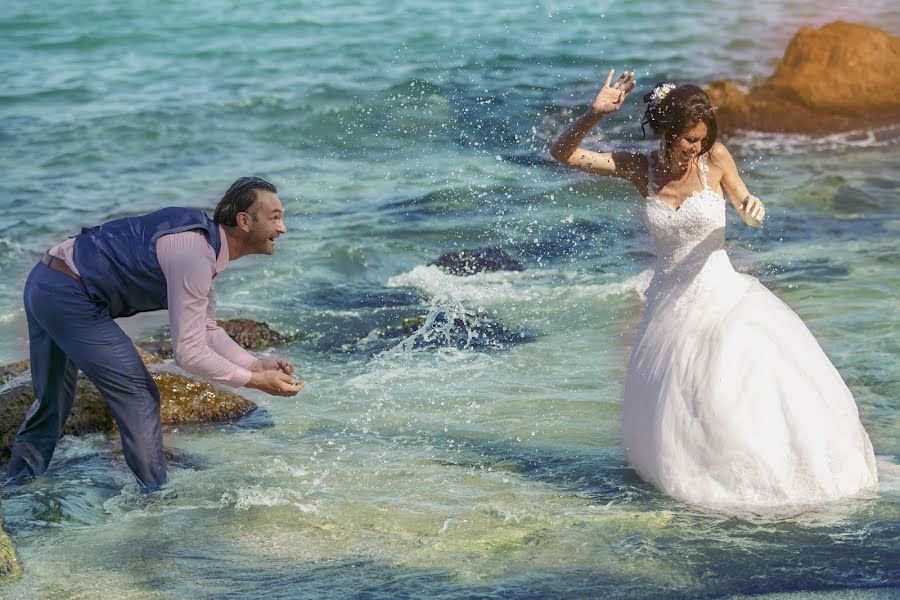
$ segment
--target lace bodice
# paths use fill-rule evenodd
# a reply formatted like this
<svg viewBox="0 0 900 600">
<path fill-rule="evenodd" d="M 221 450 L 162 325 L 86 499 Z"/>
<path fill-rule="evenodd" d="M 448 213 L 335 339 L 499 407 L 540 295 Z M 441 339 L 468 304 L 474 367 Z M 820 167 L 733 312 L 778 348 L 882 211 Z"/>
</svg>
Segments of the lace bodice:
<svg viewBox="0 0 900 600">
<path fill-rule="evenodd" d="M 648 179 L 648 196 L 645 202 L 644 218 L 656 246 L 657 261 L 656 270 L 657 275 L 695 275 L 704 265 L 712 254 L 719 251 L 724 255 L 725 240 L 724 236 L 726 219 L 724 198 L 709 187 L 707 178 L 708 168 L 705 155 L 699 158 L 699 174 L 703 187 L 686 198 L 677 211 L 657 197 L 657 191 L 653 178 L 653 159 L 651 153 L 648 157 L 649 168 Z"/>
</svg>

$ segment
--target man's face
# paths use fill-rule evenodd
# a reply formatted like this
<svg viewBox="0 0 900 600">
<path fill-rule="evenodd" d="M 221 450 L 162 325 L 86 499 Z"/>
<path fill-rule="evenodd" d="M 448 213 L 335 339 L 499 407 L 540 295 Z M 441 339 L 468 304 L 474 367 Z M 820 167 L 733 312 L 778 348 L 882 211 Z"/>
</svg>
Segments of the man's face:
<svg viewBox="0 0 900 600">
<path fill-rule="evenodd" d="M 283 221 L 283 208 L 280 200 L 276 194 L 265 190 L 256 190 L 256 200 L 250 207 L 248 212 L 251 217 L 247 238 L 247 247 L 250 253 L 273 255 L 275 239 L 287 231 Z"/>
</svg>

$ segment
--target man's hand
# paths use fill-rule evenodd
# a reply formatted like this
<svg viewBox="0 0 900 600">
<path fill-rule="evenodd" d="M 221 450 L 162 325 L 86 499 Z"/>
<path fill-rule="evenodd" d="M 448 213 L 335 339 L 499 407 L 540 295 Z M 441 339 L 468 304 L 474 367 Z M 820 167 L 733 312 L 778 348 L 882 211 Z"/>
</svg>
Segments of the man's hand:
<svg viewBox="0 0 900 600">
<path fill-rule="evenodd" d="M 304 386 L 306 381 L 301 381 L 295 380 L 289 375 L 280 370 L 274 369 L 268 369 L 252 372 L 250 381 L 246 385 L 246 387 L 258 389 L 268 394 L 276 396 L 295 396 Z"/>
<path fill-rule="evenodd" d="M 272 358 L 261 361 L 261 365 L 259 370 L 277 370 L 289 375 L 293 375 L 294 367 L 290 361 L 276 358 Z"/>
</svg>

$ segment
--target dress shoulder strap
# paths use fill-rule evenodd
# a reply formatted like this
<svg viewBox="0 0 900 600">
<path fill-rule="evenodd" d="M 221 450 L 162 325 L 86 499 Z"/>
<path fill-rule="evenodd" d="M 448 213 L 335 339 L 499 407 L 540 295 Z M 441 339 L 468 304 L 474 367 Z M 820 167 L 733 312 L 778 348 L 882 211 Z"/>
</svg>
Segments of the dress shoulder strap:
<svg viewBox="0 0 900 600">
<path fill-rule="evenodd" d="M 708 180 L 707 176 L 709 169 L 706 159 L 706 155 L 701 155 L 699 158 L 699 173 L 702 186 L 704 190 L 709 189 Z"/>
</svg>

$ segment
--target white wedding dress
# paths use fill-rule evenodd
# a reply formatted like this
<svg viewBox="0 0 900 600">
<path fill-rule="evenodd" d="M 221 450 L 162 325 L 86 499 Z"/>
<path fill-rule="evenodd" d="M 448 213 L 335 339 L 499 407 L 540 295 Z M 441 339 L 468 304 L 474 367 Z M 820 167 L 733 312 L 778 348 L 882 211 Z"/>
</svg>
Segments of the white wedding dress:
<svg viewBox="0 0 900 600">
<path fill-rule="evenodd" d="M 656 244 L 657 261 L 626 377 L 623 408 L 623 439 L 629 461 L 642 477 L 678 500 L 713 508 L 744 510 L 808 506 L 855 495 L 878 486 L 872 445 L 860 421 L 853 396 L 802 320 L 754 277 L 735 272 L 725 251 L 725 199 L 707 186 L 705 157 L 699 159 L 702 189 L 688 197 L 677 211 L 657 198 L 651 172 L 644 217 Z"/>
</svg>

